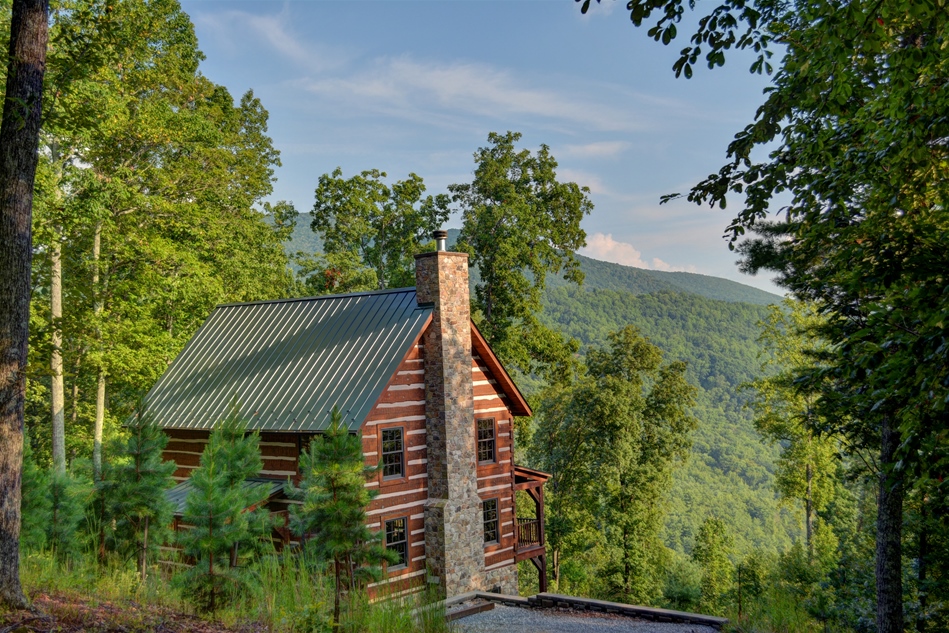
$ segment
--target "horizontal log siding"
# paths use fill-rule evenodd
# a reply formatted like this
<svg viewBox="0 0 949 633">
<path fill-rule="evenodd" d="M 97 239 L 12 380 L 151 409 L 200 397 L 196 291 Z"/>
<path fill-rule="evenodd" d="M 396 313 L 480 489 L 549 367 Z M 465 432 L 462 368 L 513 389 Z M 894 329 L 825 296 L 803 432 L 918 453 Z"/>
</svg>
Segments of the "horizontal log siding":
<svg viewBox="0 0 949 633">
<path fill-rule="evenodd" d="M 264 465 L 259 477 L 285 480 L 290 476 L 295 482 L 299 482 L 298 464 L 300 447 L 307 445 L 312 435 L 295 433 L 269 433 L 260 434 L 260 447 Z M 169 442 L 163 453 L 163 460 L 176 462 L 177 467 L 173 475 L 176 481 L 182 481 L 188 478 L 192 470 L 196 469 L 200 463 L 200 456 L 208 442 L 209 431 L 193 430 L 165 429 L 165 433 L 170 437 Z"/>
<path fill-rule="evenodd" d="M 424 373 L 422 347 L 416 344 L 410 349 L 364 422 L 362 428 L 363 449 L 367 464 L 377 465 L 381 455 L 381 430 L 387 428 L 401 428 L 403 432 L 404 452 L 404 473 L 402 478 L 383 480 L 381 471 L 366 485 L 378 493 L 368 508 L 369 527 L 374 530 L 383 530 L 385 520 L 407 517 L 408 543 L 408 562 L 404 568 L 387 570 L 386 581 L 369 586 L 371 591 L 376 592 L 385 584 L 385 592 L 401 592 L 413 587 L 421 586 L 426 568 L 424 540 L 424 506 L 428 495 Z"/>
<path fill-rule="evenodd" d="M 513 444 L 512 415 L 507 397 L 498 386 L 496 380 L 480 357 L 475 355 L 473 359 L 472 371 L 474 398 L 475 419 L 491 418 L 495 419 L 496 437 L 496 459 L 494 464 L 479 464 L 477 469 L 479 494 L 482 499 L 498 498 L 500 542 L 485 547 L 485 565 L 488 570 L 516 563 L 514 557 L 515 532 L 514 526 L 513 465 Z"/>
</svg>

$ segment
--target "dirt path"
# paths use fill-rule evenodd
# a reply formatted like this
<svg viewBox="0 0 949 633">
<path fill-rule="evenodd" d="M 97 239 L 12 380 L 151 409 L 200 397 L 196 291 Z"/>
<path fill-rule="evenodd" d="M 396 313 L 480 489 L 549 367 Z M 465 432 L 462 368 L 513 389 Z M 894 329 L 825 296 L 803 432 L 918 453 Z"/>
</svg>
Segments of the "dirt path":
<svg viewBox="0 0 949 633">
<path fill-rule="evenodd" d="M 110 633 L 256 633 L 266 631 L 260 625 L 246 625 L 236 628 L 165 609 L 137 604 L 133 602 L 117 604 L 103 601 L 94 601 L 58 595 L 37 594 L 33 599 L 33 610 L 0 613 L 0 633 L 77 633 L 81 632 Z"/>
</svg>

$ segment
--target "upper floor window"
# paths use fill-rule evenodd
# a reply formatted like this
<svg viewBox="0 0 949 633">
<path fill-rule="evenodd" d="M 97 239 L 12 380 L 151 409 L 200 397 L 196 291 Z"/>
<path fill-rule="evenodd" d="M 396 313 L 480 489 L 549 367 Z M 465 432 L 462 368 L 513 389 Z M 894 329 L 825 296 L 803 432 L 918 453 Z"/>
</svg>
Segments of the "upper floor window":
<svg viewBox="0 0 949 633">
<path fill-rule="evenodd" d="M 404 476 L 404 449 L 403 432 L 402 428 L 388 428 L 382 430 L 382 453 L 381 458 L 383 475 L 383 479 L 399 478 Z"/>
<path fill-rule="evenodd" d="M 479 464 L 495 462 L 496 443 L 495 434 L 495 423 L 494 419 L 479 419 L 477 422 L 477 451 Z"/>
<path fill-rule="evenodd" d="M 486 544 L 499 542 L 499 527 L 498 498 L 485 500 L 482 502 L 483 514 L 484 536 L 484 541 Z"/>
<path fill-rule="evenodd" d="M 408 561 L 408 545 L 407 518 L 404 517 L 385 521 L 385 543 L 386 549 L 395 552 L 398 556 L 397 562 L 390 565 L 389 568 L 400 567 L 406 566 Z"/>
</svg>

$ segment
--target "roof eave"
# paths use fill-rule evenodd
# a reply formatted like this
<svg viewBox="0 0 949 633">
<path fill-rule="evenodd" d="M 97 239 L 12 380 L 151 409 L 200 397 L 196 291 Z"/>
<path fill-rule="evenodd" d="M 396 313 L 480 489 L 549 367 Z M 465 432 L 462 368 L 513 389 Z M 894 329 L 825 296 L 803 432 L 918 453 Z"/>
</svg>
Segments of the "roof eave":
<svg viewBox="0 0 949 633">
<path fill-rule="evenodd" d="M 526 400 L 500 361 L 493 352 L 473 321 L 471 321 L 472 344 L 484 361 L 488 364 L 500 386 L 511 402 L 511 411 L 513 415 L 523 417 L 531 417 L 533 413 Z"/>
</svg>

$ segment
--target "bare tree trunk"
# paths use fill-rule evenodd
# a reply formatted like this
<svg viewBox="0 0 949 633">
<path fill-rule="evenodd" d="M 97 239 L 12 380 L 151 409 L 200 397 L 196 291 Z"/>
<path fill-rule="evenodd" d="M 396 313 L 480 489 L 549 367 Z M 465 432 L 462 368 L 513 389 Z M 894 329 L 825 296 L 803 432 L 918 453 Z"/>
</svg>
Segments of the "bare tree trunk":
<svg viewBox="0 0 949 633">
<path fill-rule="evenodd" d="M 918 566 L 917 583 L 919 595 L 919 606 L 920 614 L 916 622 L 916 629 L 918 633 L 923 633 L 927 630 L 925 615 L 927 610 L 929 589 L 927 585 L 927 576 L 929 564 L 929 514 L 927 510 L 927 502 L 926 495 L 922 496 L 920 507 L 920 524 L 918 542 Z"/>
<path fill-rule="evenodd" d="M 19 547 L 24 398 L 29 326 L 29 307 L 31 288 L 32 239 L 31 230 L 33 185 L 38 156 L 37 152 L 42 106 L 42 89 L 45 70 L 49 7 L 48 0 L 13 0 L 8 70 L 0 131 L 0 603 L 17 609 L 27 605 L 19 580 Z"/>
<path fill-rule="evenodd" d="M 141 582 L 145 582 L 147 574 L 147 558 L 148 540 L 149 518 L 147 515 L 144 520 L 143 540 L 142 549 L 140 556 L 140 572 Z"/>
<path fill-rule="evenodd" d="M 813 473 L 812 466 L 809 462 L 806 466 L 806 487 L 805 510 L 806 542 L 809 562 L 813 557 L 813 506 L 812 495 L 813 497 L 812 487 Z"/>
<path fill-rule="evenodd" d="M 340 609 L 342 587 L 341 586 L 341 563 L 337 557 L 334 561 L 335 591 L 334 603 L 333 622 L 333 630 L 338 630 L 339 626 L 341 607 Z"/>
<path fill-rule="evenodd" d="M 105 372 L 100 359 L 97 371 L 97 386 L 95 412 L 93 440 L 93 468 L 94 482 L 102 479 L 102 442 L 105 410 L 106 378 Z M 99 320 L 103 311 L 102 290 L 100 286 L 100 269 L 102 224 L 98 221 L 95 228 L 93 247 L 93 293 L 95 298 L 94 307 L 94 312 L 96 320 L 96 331 L 97 343 L 101 346 L 101 333 Z"/>
<path fill-rule="evenodd" d="M 903 510 L 903 487 L 902 474 L 892 470 L 900 440 L 899 431 L 893 427 L 893 421 L 887 414 L 883 421 L 881 432 L 881 446 L 876 544 L 877 633 L 903 633 L 903 624 L 901 546 Z"/>
<path fill-rule="evenodd" d="M 52 346 L 51 359 L 52 380 L 51 391 L 52 417 L 51 430 L 53 466 L 59 472 L 66 472 L 64 411 L 64 391 L 62 345 L 62 272 L 60 232 L 58 226 L 54 233 L 51 246 L 51 286 L 50 284 L 52 334 L 51 339 Z"/>
</svg>

